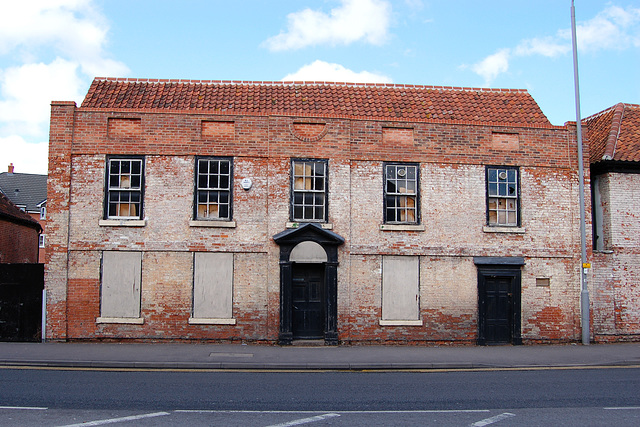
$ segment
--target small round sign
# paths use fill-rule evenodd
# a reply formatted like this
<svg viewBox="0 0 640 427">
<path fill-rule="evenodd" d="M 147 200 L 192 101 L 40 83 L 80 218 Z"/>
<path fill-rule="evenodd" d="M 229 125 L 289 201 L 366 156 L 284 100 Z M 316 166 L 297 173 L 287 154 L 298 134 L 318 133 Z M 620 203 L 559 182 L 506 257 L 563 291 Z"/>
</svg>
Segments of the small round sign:
<svg viewBox="0 0 640 427">
<path fill-rule="evenodd" d="M 252 180 L 249 178 L 243 178 L 241 182 L 241 186 L 244 190 L 248 190 L 251 188 L 252 184 Z"/>
</svg>

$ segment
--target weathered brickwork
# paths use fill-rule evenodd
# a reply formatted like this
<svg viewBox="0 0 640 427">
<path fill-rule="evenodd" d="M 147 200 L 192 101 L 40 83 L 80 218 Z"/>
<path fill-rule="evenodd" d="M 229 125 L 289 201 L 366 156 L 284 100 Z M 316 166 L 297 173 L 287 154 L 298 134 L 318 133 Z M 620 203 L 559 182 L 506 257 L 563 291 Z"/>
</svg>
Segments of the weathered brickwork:
<svg viewBox="0 0 640 427">
<path fill-rule="evenodd" d="M 48 212 L 49 258 L 47 266 L 48 312 L 47 338 L 56 339 L 221 340 L 277 341 L 280 328 L 280 248 L 271 237 L 296 225 L 291 220 L 291 159 L 327 159 L 327 221 L 323 226 L 346 240 L 338 249 L 337 292 L 337 326 L 340 343 L 475 343 L 478 338 L 478 269 L 474 260 L 486 257 L 523 258 L 520 301 L 521 338 L 526 342 L 565 342 L 579 339 L 579 216 L 576 142 L 569 128 L 537 125 L 502 126 L 470 122 L 369 120 L 358 118 L 286 115 L 217 114 L 185 111 L 79 108 L 67 103 L 53 103 L 52 110 Z M 103 251 L 137 251 L 142 253 L 140 319 L 130 323 L 97 322 L 101 315 L 101 263 Z M 233 317 L 223 324 L 192 323 L 194 252 L 233 253 Z M 143 220 L 132 226 L 104 219 L 106 158 L 119 155 L 144 156 Z M 419 320 L 410 325 L 382 325 L 382 264 L 386 255 L 405 255 L 419 258 Z M 233 160 L 232 221 L 224 223 L 193 221 L 196 157 L 201 156 L 227 157 Z M 384 222 L 384 162 L 410 162 L 419 166 L 418 225 L 389 227 Z M 520 227 L 487 227 L 486 165 L 519 167 Z M 250 189 L 240 186 L 244 177 L 251 180 Z M 548 279 L 549 286 L 538 286 L 539 278 Z"/>
<path fill-rule="evenodd" d="M 607 173 L 599 176 L 598 183 L 602 207 L 602 233 L 603 245 L 602 250 L 594 251 L 593 266 L 594 271 L 593 292 L 596 296 L 593 300 L 594 339 L 598 341 L 629 340 L 637 340 L 640 336 L 640 268 L 640 219 L 637 214 L 640 210 L 640 174 L 614 173 Z"/>
</svg>

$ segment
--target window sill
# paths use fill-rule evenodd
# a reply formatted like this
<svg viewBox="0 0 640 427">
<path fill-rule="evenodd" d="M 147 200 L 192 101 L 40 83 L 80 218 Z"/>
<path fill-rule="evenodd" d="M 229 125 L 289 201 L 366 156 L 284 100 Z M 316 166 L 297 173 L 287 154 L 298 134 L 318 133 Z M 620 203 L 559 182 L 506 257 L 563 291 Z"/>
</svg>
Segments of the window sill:
<svg viewBox="0 0 640 427">
<path fill-rule="evenodd" d="M 99 226 L 109 226 L 132 227 L 145 227 L 147 224 L 147 220 L 146 218 L 142 220 L 124 219 L 109 219 L 103 220 L 105 219 L 99 221 Z"/>
<path fill-rule="evenodd" d="M 109 317 L 99 317 L 96 319 L 96 323 L 101 324 L 144 324 L 144 318 L 131 318 Z"/>
<path fill-rule="evenodd" d="M 294 229 L 299 227 L 303 224 L 306 224 L 306 222 L 287 222 L 286 224 L 286 228 L 289 229 Z M 311 223 L 316 224 L 319 226 L 323 229 L 332 230 L 333 228 L 333 224 L 331 223 L 323 223 L 313 222 Z"/>
<path fill-rule="evenodd" d="M 236 228 L 236 221 L 226 221 L 204 220 L 189 220 L 189 227 L 198 227 L 219 228 Z"/>
<path fill-rule="evenodd" d="M 382 326 L 423 326 L 423 321 L 421 320 L 386 320 L 380 319 L 379 321 L 379 325 Z"/>
<path fill-rule="evenodd" d="M 521 234 L 525 234 L 526 230 L 525 228 L 521 227 L 496 226 L 483 226 L 483 232 L 488 233 L 500 233 Z"/>
<path fill-rule="evenodd" d="M 380 230 L 385 231 L 425 231 L 426 227 L 424 225 L 416 224 L 380 224 Z"/>
<path fill-rule="evenodd" d="M 188 321 L 189 324 L 196 325 L 236 325 L 236 319 L 232 318 L 194 318 L 190 317 Z"/>
</svg>

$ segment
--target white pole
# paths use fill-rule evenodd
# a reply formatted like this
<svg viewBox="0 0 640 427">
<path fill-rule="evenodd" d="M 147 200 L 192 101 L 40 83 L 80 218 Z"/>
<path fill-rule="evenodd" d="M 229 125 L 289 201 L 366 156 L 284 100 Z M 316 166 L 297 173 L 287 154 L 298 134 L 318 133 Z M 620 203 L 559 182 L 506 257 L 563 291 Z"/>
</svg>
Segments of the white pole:
<svg viewBox="0 0 640 427">
<path fill-rule="evenodd" d="M 46 322 L 47 318 L 46 303 L 47 293 L 46 289 L 43 289 L 42 294 L 42 309 L 41 330 L 41 341 L 44 342 L 46 341 Z"/>
<path fill-rule="evenodd" d="M 586 246 L 586 225 L 585 214 L 584 183 L 583 151 L 580 106 L 577 48 L 575 16 L 575 10 L 574 1 L 572 0 L 571 5 L 572 37 L 574 76 L 575 93 L 576 115 L 579 172 L 579 192 L 580 214 L 581 252 L 581 265 L 580 269 L 581 285 L 581 309 L 582 345 L 589 345 L 590 341 L 590 317 L 589 294 L 587 284 L 587 273 L 589 266 L 587 261 Z"/>
</svg>

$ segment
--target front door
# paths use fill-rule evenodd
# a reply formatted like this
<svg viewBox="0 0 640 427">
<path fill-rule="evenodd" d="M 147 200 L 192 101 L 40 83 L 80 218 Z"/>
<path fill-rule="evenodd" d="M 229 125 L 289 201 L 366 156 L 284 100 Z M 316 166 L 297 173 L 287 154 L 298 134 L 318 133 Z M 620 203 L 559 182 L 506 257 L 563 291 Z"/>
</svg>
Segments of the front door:
<svg viewBox="0 0 640 427">
<path fill-rule="evenodd" d="M 324 264 L 300 264 L 294 263 L 292 273 L 292 333 L 294 339 L 320 339 L 324 338 L 324 325 L 325 321 L 324 298 Z"/>
<path fill-rule="evenodd" d="M 480 273 L 479 282 L 479 344 L 520 344 L 520 276 L 519 271 L 492 271 Z"/>
</svg>

